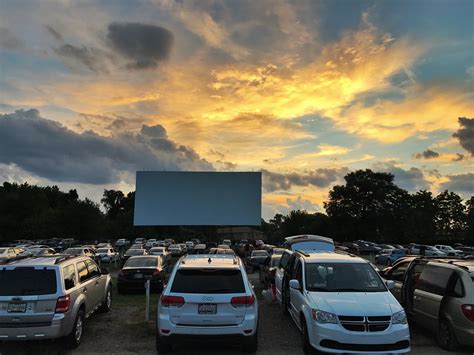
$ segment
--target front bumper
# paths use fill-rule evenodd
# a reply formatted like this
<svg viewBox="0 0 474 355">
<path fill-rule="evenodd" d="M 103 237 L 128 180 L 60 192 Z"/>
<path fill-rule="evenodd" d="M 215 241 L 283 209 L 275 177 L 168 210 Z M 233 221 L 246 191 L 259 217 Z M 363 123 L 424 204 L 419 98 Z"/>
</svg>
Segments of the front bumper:
<svg viewBox="0 0 474 355">
<path fill-rule="evenodd" d="M 56 339 L 68 335 L 71 331 L 73 325 L 71 319 L 70 321 L 71 316 L 66 316 L 63 314 L 55 314 L 53 321 L 44 323 L 18 324 L 0 325 L 0 341 L 14 341 L 31 340 Z"/>
<path fill-rule="evenodd" d="M 311 326 L 308 325 L 308 331 L 311 345 L 320 351 L 331 353 L 379 353 L 383 352 L 398 353 L 405 353 L 410 351 L 410 335 L 408 325 L 390 325 L 387 330 L 379 332 L 358 332 L 346 330 L 339 324 L 318 324 L 311 320 Z"/>
</svg>

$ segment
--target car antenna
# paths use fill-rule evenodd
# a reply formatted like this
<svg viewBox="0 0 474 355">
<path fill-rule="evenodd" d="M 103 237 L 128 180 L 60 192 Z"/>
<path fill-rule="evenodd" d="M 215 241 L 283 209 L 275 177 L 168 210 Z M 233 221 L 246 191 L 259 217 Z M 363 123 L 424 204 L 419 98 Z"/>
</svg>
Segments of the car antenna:
<svg viewBox="0 0 474 355">
<path fill-rule="evenodd" d="M 211 257 L 208 258 L 208 263 L 211 263 L 212 261 Z"/>
</svg>

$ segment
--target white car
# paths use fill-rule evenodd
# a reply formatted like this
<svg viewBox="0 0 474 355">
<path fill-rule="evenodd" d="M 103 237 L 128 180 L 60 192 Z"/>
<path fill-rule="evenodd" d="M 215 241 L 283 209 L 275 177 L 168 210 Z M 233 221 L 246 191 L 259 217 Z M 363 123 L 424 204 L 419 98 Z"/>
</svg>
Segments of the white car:
<svg viewBox="0 0 474 355">
<path fill-rule="evenodd" d="M 168 250 L 172 257 L 173 256 L 182 256 L 184 252 L 182 247 L 178 244 L 173 244 L 168 247 Z"/>
<path fill-rule="evenodd" d="M 302 333 L 303 350 L 307 353 L 315 349 L 321 352 L 334 353 L 404 353 L 410 351 L 410 334 L 406 315 L 402 307 L 388 289 L 394 286 L 392 281 L 384 281 L 366 260 L 347 254 L 314 252 L 310 254 L 296 251 L 292 263 L 289 285 L 289 301 L 288 310 L 294 322 Z"/>
<path fill-rule="evenodd" d="M 153 247 L 149 250 L 149 254 L 152 255 L 160 255 L 162 256 L 164 260 L 168 260 L 170 258 L 170 254 L 163 245 L 162 247 Z"/>
<path fill-rule="evenodd" d="M 115 244 L 116 247 L 124 247 L 130 245 L 130 241 L 122 238 L 123 239 L 118 239 Z"/>
<path fill-rule="evenodd" d="M 252 287 L 247 277 L 245 267 L 239 258 L 226 255 L 220 256 L 212 255 L 189 255 L 181 258 L 176 264 L 170 276 L 169 281 L 162 293 L 158 306 L 156 345 L 159 353 L 172 350 L 172 345 L 183 339 L 197 338 L 201 339 L 222 338 L 226 337 L 235 339 L 242 346 L 244 351 L 255 352 L 258 346 L 258 303 Z"/>
<path fill-rule="evenodd" d="M 17 257 L 21 253 L 19 248 L 9 247 L 1 247 L 0 250 L 0 263 L 2 262 L 6 262 Z"/>
<path fill-rule="evenodd" d="M 156 239 L 150 239 L 146 242 L 145 247 L 149 249 L 150 248 L 154 247 L 157 241 Z"/>
<path fill-rule="evenodd" d="M 101 262 L 104 262 L 111 263 L 119 260 L 119 255 L 116 251 L 111 248 L 98 248 L 96 252 L 96 258 L 100 259 Z"/>
<path fill-rule="evenodd" d="M 461 250 L 454 249 L 453 247 L 446 245 L 435 245 L 436 248 L 447 255 L 447 256 L 462 257 L 464 254 L 465 253 Z"/>
</svg>

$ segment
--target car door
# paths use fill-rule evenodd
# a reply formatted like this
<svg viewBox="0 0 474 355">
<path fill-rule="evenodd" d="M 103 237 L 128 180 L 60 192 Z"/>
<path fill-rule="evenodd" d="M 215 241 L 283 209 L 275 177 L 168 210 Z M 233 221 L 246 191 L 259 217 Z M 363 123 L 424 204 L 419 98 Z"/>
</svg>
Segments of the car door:
<svg viewBox="0 0 474 355">
<path fill-rule="evenodd" d="M 300 289 L 289 288 L 290 298 L 290 308 L 291 314 L 297 324 L 300 322 L 299 311 L 300 311 L 304 301 L 303 294 L 303 264 L 300 258 L 298 258 L 293 269 L 290 279 L 294 279 L 298 280 L 300 285 Z"/>
<path fill-rule="evenodd" d="M 414 289 L 413 304 L 413 312 L 415 316 L 415 320 L 433 330 L 437 330 L 440 307 L 444 297 L 447 293 L 447 286 L 454 272 L 452 269 L 435 265 L 426 265 L 421 273 L 419 280 Z"/>
<path fill-rule="evenodd" d="M 91 280 L 91 288 L 94 305 L 97 306 L 101 304 L 105 296 L 105 290 L 106 276 L 102 275 L 99 268 L 95 262 L 91 260 L 85 260 Z"/>
<path fill-rule="evenodd" d="M 394 281 L 394 287 L 390 290 L 399 303 L 403 302 L 402 301 L 402 292 L 404 276 L 407 269 L 409 265 L 410 261 L 403 261 L 394 266 L 388 273 L 385 278 L 388 280 Z"/>
<path fill-rule="evenodd" d="M 286 267 L 290 256 L 291 254 L 287 251 L 285 251 L 282 256 L 275 274 L 276 297 L 281 304 L 282 300 L 282 285 Z"/>
<path fill-rule="evenodd" d="M 96 305 L 96 301 L 94 298 L 94 286 L 95 280 L 91 279 L 88 268 L 85 261 L 81 261 L 76 264 L 77 272 L 80 285 L 80 291 L 84 294 L 85 298 L 86 310 L 86 314 L 90 313 L 94 310 Z"/>
</svg>

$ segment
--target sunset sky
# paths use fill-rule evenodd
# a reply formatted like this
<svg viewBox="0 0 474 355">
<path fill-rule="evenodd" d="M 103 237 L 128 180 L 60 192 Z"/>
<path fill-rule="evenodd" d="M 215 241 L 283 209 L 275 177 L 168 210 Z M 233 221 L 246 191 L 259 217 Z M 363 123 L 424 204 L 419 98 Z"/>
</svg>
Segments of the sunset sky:
<svg viewBox="0 0 474 355">
<path fill-rule="evenodd" d="M 448 188 L 466 198 L 474 193 L 474 2 L 470 0 L 330 1 L 296 1 L 270 0 L 228 1 L 179 1 L 165 0 L 131 1 L 45 1 L 1 0 L 0 7 L 0 181 L 56 184 L 64 189 L 77 188 L 81 196 L 99 201 L 104 189 L 134 190 L 136 170 L 178 170 L 263 171 L 263 218 L 297 209 L 321 212 L 329 190 L 349 171 L 367 168 L 394 173 L 397 185 L 412 192 L 425 188 L 435 193 Z"/>
</svg>

